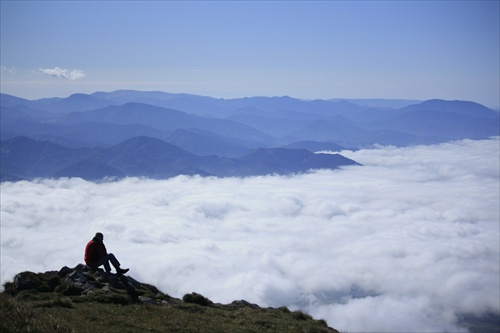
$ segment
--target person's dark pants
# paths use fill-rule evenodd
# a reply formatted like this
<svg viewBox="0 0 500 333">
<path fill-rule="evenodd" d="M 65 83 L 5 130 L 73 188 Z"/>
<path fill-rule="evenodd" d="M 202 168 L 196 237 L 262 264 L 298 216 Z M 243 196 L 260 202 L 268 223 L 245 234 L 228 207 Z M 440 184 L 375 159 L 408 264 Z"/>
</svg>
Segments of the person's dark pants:
<svg viewBox="0 0 500 333">
<path fill-rule="evenodd" d="M 109 273 L 111 270 L 109 263 L 110 262 L 114 267 L 116 271 L 118 271 L 120 267 L 120 263 L 112 253 L 110 253 L 100 259 L 95 265 L 94 268 L 98 268 L 99 266 L 103 265 L 105 269 L 105 271 Z"/>
</svg>

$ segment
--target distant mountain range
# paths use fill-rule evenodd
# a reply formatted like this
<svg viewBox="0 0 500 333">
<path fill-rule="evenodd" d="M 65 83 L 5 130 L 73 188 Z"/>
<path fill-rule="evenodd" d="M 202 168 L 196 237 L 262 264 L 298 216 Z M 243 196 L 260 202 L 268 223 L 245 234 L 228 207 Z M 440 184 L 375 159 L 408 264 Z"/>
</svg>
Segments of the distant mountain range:
<svg viewBox="0 0 500 333">
<path fill-rule="evenodd" d="M 0 134 L 2 142 L 1 180 L 29 179 L 39 177 L 62 177 L 75 176 L 93 180 L 108 177 L 142 176 L 156 178 L 165 178 L 181 174 L 195 174 L 221 176 L 242 176 L 278 173 L 304 172 L 310 169 L 331 168 L 357 163 L 338 155 L 312 154 L 317 151 L 355 149 L 376 144 L 402 146 L 437 143 L 460 139 L 481 139 L 500 135 L 499 113 L 474 102 L 434 100 L 425 101 L 385 100 L 301 100 L 288 97 L 257 97 L 233 99 L 221 99 L 185 94 L 122 90 L 72 95 L 66 98 L 49 98 L 32 101 L 1 93 Z"/>
<path fill-rule="evenodd" d="M 163 179 L 179 175 L 195 175 L 224 177 L 229 176 L 247 176 L 271 174 L 288 174 L 305 172 L 312 169 L 334 169 L 342 166 L 357 165 L 356 162 L 337 154 L 316 154 L 304 149 L 261 148 L 238 158 L 221 157 L 216 155 L 206 156 L 195 155 L 179 147 L 154 138 L 141 136 L 130 139 L 109 148 L 69 148 L 46 141 L 38 141 L 25 137 L 18 137 L 1 142 L 1 181 L 12 181 L 37 178 L 79 177 L 87 180 L 118 179 L 128 176 L 144 177 Z"/>
</svg>

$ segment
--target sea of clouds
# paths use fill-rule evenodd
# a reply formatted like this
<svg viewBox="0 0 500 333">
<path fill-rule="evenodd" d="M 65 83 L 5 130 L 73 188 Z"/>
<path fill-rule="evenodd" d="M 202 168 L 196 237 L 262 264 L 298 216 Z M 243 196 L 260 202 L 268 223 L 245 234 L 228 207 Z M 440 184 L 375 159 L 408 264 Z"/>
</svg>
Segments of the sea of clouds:
<svg viewBox="0 0 500 333">
<path fill-rule="evenodd" d="M 354 332 L 421 332 L 468 331 L 458 322 L 463 314 L 500 313 L 499 138 L 477 141 L 467 140 L 437 145 L 405 148 L 385 147 L 341 153 L 364 165 L 292 176 L 270 176 L 243 178 L 178 177 L 162 181 L 133 178 L 98 184 L 77 179 L 44 180 L 1 183 L 1 284 L 12 280 L 15 274 L 27 270 L 39 272 L 83 263 L 83 249 L 96 231 L 104 232 L 107 249 L 117 256 L 132 277 L 155 286 L 174 297 L 182 297 L 185 293 L 198 292 L 215 302 L 228 303 L 240 298 L 264 306 L 287 306 L 291 309 L 301 309 L 341 331 Z"/>
</svg>

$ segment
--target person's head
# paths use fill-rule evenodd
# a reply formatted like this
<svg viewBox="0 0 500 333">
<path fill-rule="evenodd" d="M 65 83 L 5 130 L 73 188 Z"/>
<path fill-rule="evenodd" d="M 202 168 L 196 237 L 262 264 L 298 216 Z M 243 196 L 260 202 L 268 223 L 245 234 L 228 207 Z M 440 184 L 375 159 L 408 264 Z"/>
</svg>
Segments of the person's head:
<svg viewBox="0 0 500 333">
<path fill-rule="evenodd" d="M 101 232 L 97 232 L 95 235 L 94 239 L 98 240 L 98 241 L 102 242 L 104 238 L 103 234 Z"/>
</svg>

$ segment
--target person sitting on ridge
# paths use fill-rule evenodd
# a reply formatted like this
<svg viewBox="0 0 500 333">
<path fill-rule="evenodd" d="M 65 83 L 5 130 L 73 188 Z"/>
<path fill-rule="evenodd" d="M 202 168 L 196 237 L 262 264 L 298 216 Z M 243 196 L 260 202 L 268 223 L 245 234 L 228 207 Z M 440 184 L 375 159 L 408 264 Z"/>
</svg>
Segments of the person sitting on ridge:
<svg viewBox="0 0 500 333">
<path fill-rule="evenodd" d="M 129 271 L 129 269 L 124 269 L 120 268 L 120 263 L 112 253 L 108 254 L 105 246 L 103 242 L 104 237 L 102 233 L 97 232 L 92 240 L 87 243 L 85 250 L 85 254 L 84 258 L 85 262 L 90 268 L 95 269 L 102 265 L 104 266 L 106 272 L 110 274 L 111 270 L 109 262 L 114 266 L 118 275 L 122 275 Z"/>
</svg>

